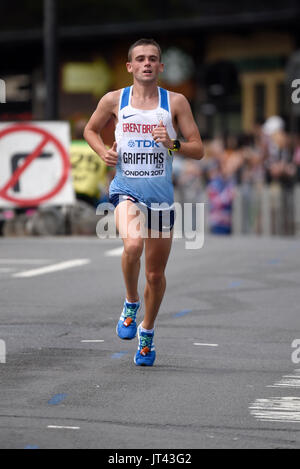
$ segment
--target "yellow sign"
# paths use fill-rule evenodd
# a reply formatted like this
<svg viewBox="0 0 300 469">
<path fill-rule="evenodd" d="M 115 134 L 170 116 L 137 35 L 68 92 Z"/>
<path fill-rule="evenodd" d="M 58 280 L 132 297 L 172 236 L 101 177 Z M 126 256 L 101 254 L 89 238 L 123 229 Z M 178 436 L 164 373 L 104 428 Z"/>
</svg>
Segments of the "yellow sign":
<svg viewBox="0 0 300 469">
<path fill-rule="evenodd" d="M 73 141 L 70 149 L 73 182 L 75 193 L 82 194 L 92 197 L 99 198 L 101 192 L 105 192 L 107 181 L 107 176 L 108 168 L 102 160 L 89 146 L 85 141 Z"/>
<path fill-rule="evenodd" d="M 108 91 L 112 80 L 112 74 L 110 68 L 103 59 L 99 58 L 94 63 L 74 62 L 67 63 L 63 68 L 63 90 L 68 93 L 90 93 L 97 97 L 100 97 Z"/>
</svg>

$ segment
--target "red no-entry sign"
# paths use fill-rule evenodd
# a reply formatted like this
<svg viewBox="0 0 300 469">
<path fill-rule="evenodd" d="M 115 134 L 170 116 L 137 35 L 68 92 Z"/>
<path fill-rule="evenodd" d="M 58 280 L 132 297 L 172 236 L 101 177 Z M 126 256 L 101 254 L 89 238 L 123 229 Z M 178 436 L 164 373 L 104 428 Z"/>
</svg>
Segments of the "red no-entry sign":
<svg viewBox="0 0 300 469">
<path fill-rule="evenodd" d="M 0 125 L 0 205 L 4 205 L 8 202 L 19 207 L 38 206 L 44 203 L 50 203 L 62 193 L 67 191 L 70 197 L 59 203 L 72 203 L 74 197 L 72 189 L 66 187 L 70 181 L 70 159 L 68 149 L 65 142 L 69 142 L 69 133 L 68 124 L 64 123 L 44 123 L 39 125 L 19 124 L 6 125 L 3 130 Z M 44 162 L 37 172 L 37 161 L 42 155 L 46 148 L 50 156 L 55 157 Z M 14 189 L 25 176 L 27 176 L 27 189 L 19 190 L 18 193 L 14 193 Z M 62 130 L 57 127 L 62 125 L 67 131 L 67 138 L 62 138 Z M 12 159 L 17 157 L 18 165 L 12 165 Z M 24 148 L 22 151 L 22 142 L 24 142 Z M 35 171 L 31 172 L 34 167 Z"/>
</svg>

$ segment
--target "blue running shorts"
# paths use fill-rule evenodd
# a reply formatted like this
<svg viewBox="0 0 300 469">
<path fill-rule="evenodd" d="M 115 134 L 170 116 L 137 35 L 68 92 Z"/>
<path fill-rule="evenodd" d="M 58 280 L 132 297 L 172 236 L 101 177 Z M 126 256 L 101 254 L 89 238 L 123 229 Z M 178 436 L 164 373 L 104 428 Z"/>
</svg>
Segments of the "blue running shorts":
<svg viewBox="0 0 300 469">
<path fill-rule="evenodd" d="M 147 225 L 148 223 L 148 229 L 157 231 L 162 232 L 170 232 L 173 230 L 175 222 L 175 210 L 172 209 L 168 210 L 151 210 L 150 208 L 143 204 L 136 198 L 130 195 L 124 194 L 114 194 L 109 198 L 110 203 L 114 205 L 115 208 L 117 208 L 119 204 L 127 200 L 129 200 L 137 205 L 140 210 L 146 215 Z"/>
</svg>

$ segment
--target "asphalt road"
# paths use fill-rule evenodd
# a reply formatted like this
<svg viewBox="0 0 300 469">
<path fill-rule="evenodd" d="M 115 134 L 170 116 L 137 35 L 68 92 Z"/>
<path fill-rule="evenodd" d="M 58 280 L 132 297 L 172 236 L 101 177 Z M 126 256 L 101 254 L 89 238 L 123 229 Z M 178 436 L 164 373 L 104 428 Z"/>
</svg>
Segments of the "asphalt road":
<svg viewBox="0 0 300 469">
<path fill-rule="evenodd" d="M 133 361 L 137 342 L 123 342 L 116 336 L 115 329 L 124 299 L 124 290 L 120 265 L 120 251 L 110 258 L 106 253 L 121 246 L 120 240 L 102 241 L 94 238 L 0 239 L 0 304 L 2 357 L 0 365 L 1 398 L 0 403 L 0 448 L 98 448 L 102 449 L 249 448 L 300 448 L 300 363 L 300 352 L 291 345 L 300 335 L 299 305 L 300 301 L 300 240 L 207 237 L 201 250 L 186 250 L 183 240 L 175 240 L 167 271 L 168 289 L 157 323 L 156 334 L 157 361 L 154 368 L 137 368 Z M 142 295 L 145 280 L 141 277 L 140 290 Z M 53 271 L 38 270 L 55 265 Z"/>
</svg>

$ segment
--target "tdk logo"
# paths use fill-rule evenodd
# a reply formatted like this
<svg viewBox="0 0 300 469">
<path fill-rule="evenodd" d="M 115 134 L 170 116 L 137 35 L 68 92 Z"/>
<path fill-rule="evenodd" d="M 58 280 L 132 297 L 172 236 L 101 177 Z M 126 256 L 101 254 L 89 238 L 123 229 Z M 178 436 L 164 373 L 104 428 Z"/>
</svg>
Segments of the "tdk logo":
<svg viewBox="0 0 300 469">
<path fill-rule="evenodd" d="M 131 140 L 128 142 L 128 146 L 131 148 L 136 148 L 134 147 L 141 148 L 160 148 L 160 145 L 155 142 L 156 141 L 146 140 Z"/>
</svg>

